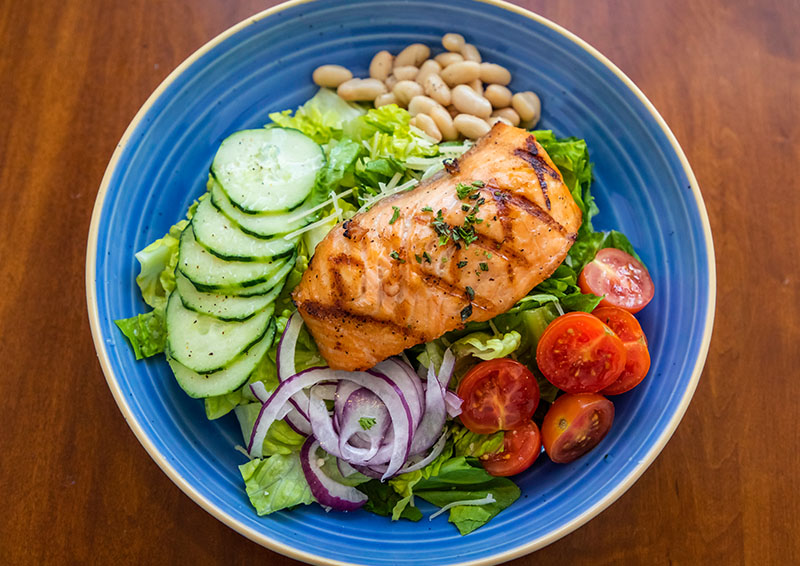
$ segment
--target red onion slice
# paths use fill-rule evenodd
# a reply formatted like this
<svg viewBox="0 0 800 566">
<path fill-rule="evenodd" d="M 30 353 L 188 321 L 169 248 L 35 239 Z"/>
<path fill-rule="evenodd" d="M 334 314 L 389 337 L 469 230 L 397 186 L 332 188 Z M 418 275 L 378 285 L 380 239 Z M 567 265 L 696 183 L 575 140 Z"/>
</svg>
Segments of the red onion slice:
<svg viewBox="0 0 800 566">
<path fill-rule="evenodd" d="M 453 392 L 448 390 L 445 394 L 445 404 L 447 409 L 447 413 L 451 418 L 455 418 L 456 416 L 460 415 L 462 411 L 461 407 L 463 402 L 464 401 Z"/>
<path fill-rule="evenodd" d="M 297 373 L 295 364 L 296 346 L 299 335 L 304 323 L 299 311 L 295 311 L 289 318 L 278 345 L 276 360 L 276 369 L 279 381 L 285 381 Z M 291 397 L 293 402 L 302 418 L 307 418 L 308 396 L 304 391 L 300 391 Z"/>
<path fill-rule="evenodd" d="M 385 405 L 375 394 L 363 387 L 358 387 L 346 400 L 341 415 L 339 435 L 339 450 L 345 460 L 359 459 L 365 461 L 373 457 L 379 449 L 389 427 L 390 423 L 389 415 Z M 360 441 L 365 441 L 367 447 L 355 445 L 355 448 L 348 443 L 355 437 Z M 373 420 L 371 427 L 365 430 L 361 423 L 364 418 Z"/>
<path fill-rule="evenodd" d="M 320 505 L 343 511 L 351 511 L 360 508 L 368 500 L 367 496 L 355 488 L 341 484 L 331 479 L 322 471 L 320 461 L 316 454 L 316 450 L 320 445 L 316 439 L 309 437 L 302 446 L 300 455 L 301 465 L 312 494 Z"/>
<path fill-rule="evenodd" d="M 405 473 L 415 471 L 423 468 L 436 459 L 442 452 L 446 444 L 447 436 L 446 430 L 431 448 L 430 452 L 425 456 L 419 455 L 411 456 L 403 467 L 397 473 Z M 383 474 L 387 466 L 381 465 L 371 465 L 367 468 L 374 473 L 379 474 Z"/>
<path fill-rule="evenodd" d="M 400 389 L 408 401 L 415 427 L 419 425 L 424 410 L 422 385 L 418 377 L 412 372 L 407 372 L 403 364 L 395 359 L 390 358 L 381 362 L 374 367 L 374 371 L 383 374 L 392 380 Z"/>
<path fill-rule="evenodd" d="M 302 414 L 296 406 L 292 406 L 283 418 L 284 418 L 289 426 L 296 432 L 307 437 L 311 432 L 310 424 L 306 415 Z M 250 387 L 251 391 L 258 401 L 265 403 L 269 398 L 270 394 L 263 383 L 259 381 L 251 384 Z M 292 402 L 292 398 L 288 401 Z"/>
</svg>

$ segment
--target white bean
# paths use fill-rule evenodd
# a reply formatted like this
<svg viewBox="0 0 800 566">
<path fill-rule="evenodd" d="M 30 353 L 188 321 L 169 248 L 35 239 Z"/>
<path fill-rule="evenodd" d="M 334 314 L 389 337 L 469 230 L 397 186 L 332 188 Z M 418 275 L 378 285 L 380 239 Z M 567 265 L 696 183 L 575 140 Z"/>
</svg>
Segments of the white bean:
<svg viewBox="0 0 800 566">
<path fill-rule="evenodd" d="M 414 116 L 420 113 L 430 114 L 434 108 L 443 108 L 438 102 L 433 99 L 422 95 L 412 97 L 408 104 L 408 110 L 411 115 Z"/>
<path fill-rule="evenodd" d="M 404 107 L 407 106 L 411 99 L 415 97 L 423 94 L 423 87 L 414 81 L 408 80 L 402 80 L 397 82 L 397 83 L 392 90 L 396 98 L 399 105 Z"/>
<path fill-rule="evenodd" d="M 488 99 L 494 108 L 505 108 L 511 105 L 512 95 L 511 91 L 507 87 L 497 84 L 489 84 L 484 91 L 484 96 Z"/>
<path fill-rule="evenodd" d="M 520 122 L 520 118 L 516 111 L 513 108 L 507 107 L 501 109 L 495 110 L 492 114 L 493 117 L 501 117 L 507 120 L 511 124 L 509 125 L 518 126 Z"/>
<path fill-rule="evenodd" d="M 445 82 L 451 87 L 458 84 L 468 83 L 478 78 L 480 74 L 480 65 L 473 61 L 463 61 L 449 65 L 443 69 L 440 75 Z"/>
<path fill-rule="evenodd" d="M 393 75 L 399 80 L 413 80 L 417 77 L 419 70 L 417 67 L 408 65 L 410 66 L 395 66 L 393 70 Z"/>
<path fill-rule="evenodd" d="M 321 87 L 336 88 L 345 81 L 350 80 L 353 76 L 350 70 L 342 66 L 336 65 L 323 65 L 313 70 L 312 79 L 314 83 Z"/>
<path fill-rule="evenodd" d="M 383 81 L 387 79 L 391 73 L 394 59 L 390 52 L 384 50 L 375 54 L 369 66 L 369 73 L 370 77 Z"/>
<path fill-rule="evenodd" d="M 395 85 L 397 84 L 398 80 L 394 75 L 391 75 L 384 81 L 386 86 L 389 91 L 392 91 Z"/>
<path fill-rule="evenodd" d="M 385 84 L 378 80 L 373 78 L 365 79 L 354 78 L 340 84 L 337 90 L 337 94 L 343 99 L 349 101 L 373 101 L 380 95 L 386 93 L 387 90 Z"/>
<path fill-rule="evenodd" d="M 501 122 L 509 126 L 512 126 L 511 122 L 505 118 L 501 116 L 492 116 L 486 120 L 490 127 L 493 127 L 496 123 Z"/>
<path fill-rule="evenodd" d="M 414 43 L 403 49 L 396 57 L 394 62 L 395 66 L 404 66 L 411 65 L 417 67 L 430 56 L 430 47 L 420 43 Z"/>
<path fill-rule="evenodd" d="M 449 87 L 445 83 L 443 79 L 437 74 L 433 74 L 428 76 L 424 84 L 424 89 L 426 94 L 437 102 L 444 106 L 451 104 L 451 92 Z"/>
<path fill-rule="evenodd" d="M 391 104 L 397 104 L 396 98 L 394 94 L 390 92 L 379 95 L 375 100 L 374 103 L 375 108 L 377 108 Z"/>
<path fill-rule="evenodd" d="M 511 74 L 506 68 L 497 64 L 484 62 L 480 64 L 481 68 L 480 77 L 483 82 L 504 85 L 504 86 L 510 83 L 511 79 Z"/>
<path fill-rule="evenodd" d="M 466 84 L 479 95 L 482 96 L 484 95 L 484 90 L 482 81 L 480 79 L 476 79 Z"/>
<path fill-rule="evenodd" d="M 483 60 L 478 50 L 474 45 L 470 44 L 466 44 L 461 48 L 460 52 L 466 61 L 473 61 L 479 63 Z"/>
<path fill-rule="evenodd" d="M 418 74 L 416 76 L 415 80 L 424 86 L 426 81 L 427 77 L 433 74 L 438 75 L 442 69 L 440 65 L 434 59 L 429 59 L 420 66 Z"/>
<path fill-rule="evenodd" d="M 538 121 L 541 113 L 541 103 L 539 97 L 531 91 L 525 91 L 513 95 L 512 100 L 512 105 L 514 109 L 519 115 L 521 120 L 526 126 L 531 127 Z"/>
<path fill-rule="evenodd" d="M 458 53 L 445 52 L 447 53 L 442 53 L 435 56 L 434 59 L 443 68 L 445 68 L 451 64 L 464 61 L 464 57 Z"/>
<path fill-rule="evenodd" d="M 418 113 L 412 120 L 413 124 L 432 138 L 438 143 L 442 140 L 442 135 L 432 117 L 424 113 Z"/>
<path fill-rule="evenodd" d="M 442 44 L 445 49 L 450 52 L 460 52 L 465 44 L 465 38 L 461 34 L 455 33 L 448 33 L 443 36 L 442 40 Z"/>
<path fill-rule="evenodd" d="M 476 139 L 484 135 L 489 132 L 490 128 L 488 124 L 485 120 L 469 114 L 458 114 L 453 121 L 455 127 L 461 134 L 470 139 Z"/>
<path fill-rule="evenodd" d="M 458 139 L 459 135 L 458 132 L 453 123 L 453 119 L 447 110 L 441 107 L 438 107 L 433 109 L 428 113 L 434 121 L 437 127 L 446 141 L 452 141 Z"/>
<path fill-rule="evenodd" d="M 487 118 L 491 115 L 492 109 L 491 105 L 488 100 L 476 93 L 473 89 L 466 85 L 457 85 L 452 91 L 452 103 L 460 113 L 473 115 L 482 118 Z"/>
</svg>

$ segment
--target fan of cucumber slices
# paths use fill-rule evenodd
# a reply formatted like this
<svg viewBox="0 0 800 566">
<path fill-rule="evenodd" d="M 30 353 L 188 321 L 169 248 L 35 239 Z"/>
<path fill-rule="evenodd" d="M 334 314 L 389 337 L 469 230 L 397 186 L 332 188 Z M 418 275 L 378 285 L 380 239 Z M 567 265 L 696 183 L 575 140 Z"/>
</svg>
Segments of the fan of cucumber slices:
<svg viewBox="0 0 800 566">
<path fill-rule="evenodd" d="M 180 233 L 174 290 L 168 297 L 164 313 L 166 328 L 164 352 L 179 384 L 192 398 L 204 398 L 233 392 L 244 384 L 272 345 L 276 335 L 274 303 L 295 263 L 299 236 L 291 235 L 315 219 L 307 212 L 314 206 L 310 201 L 318 172 L 325 164 L 325 155 L 321 147 L 301 132 L 291 129 L 271 128 L 240 131 L 223 140 L 211 166 L 207 195 L 202 196 L 189 223 Z"/>
</svg>

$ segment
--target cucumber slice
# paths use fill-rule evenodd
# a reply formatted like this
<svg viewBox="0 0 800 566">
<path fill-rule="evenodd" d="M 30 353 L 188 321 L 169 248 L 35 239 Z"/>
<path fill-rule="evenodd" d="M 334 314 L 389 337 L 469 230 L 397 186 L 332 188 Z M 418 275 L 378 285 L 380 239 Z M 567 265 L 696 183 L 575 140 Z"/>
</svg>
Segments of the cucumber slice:
<svg viewBox="0 0 800 566">
<path fill-rule="evenodd" d="M 235 206 L 245 212 L 253 214 L 278 211 L 295 208 L 306 199 L 314 187 L 317 173 L 324 165 L 325 155 L 321 147 L 303 133 L 293 129 L 272 128 L 239 131 L 231 135 L 222 142 L 212 163 L 211 172 Z"/>
<path fill-rule="evenodd" d="M 298 208 L 288 212 L 281 212 L 258 215 L 247 214 L 236 208 L 231 202 L 218 183 L 212 177 L 209 187 L 211 198 L 215 206 L 229 219 L 237 225 L 244 232 L 252 236 L 265 239 L 272 239 L 278 237 L 277 235 L 292 232 L 305 226 L 310 222 L 309 215 L 302 214 L 307 210 L 314 207 L 310 204 L 305 203 Z"/>
<path fill-rule="evenodd" d="M 270 292 L 276 285 L 283 287 L 287 276 L 291 270 L 295 267 L 297 257 L 297 253 L 294 253 L 277 272 L 264 282 L 253 286 L 226 289 L 219 291 L 211 291 L 211 293 L 218 292 L 224 292 L 224 294 L 239 297 L 252 297 Z"/>
<path fill-rule="evenodd" d="M 213 317 L 195 312 L 185 308 L 178 293 L 173 292 L 168 301 L 166 312 L 167 342 L 172 357 L 195 372 L 213 372 L 223 368 L 243 352 L 262 338 L 267 330 L 274 308 L 272 304 L 246 321 L 225 322 Z"/>
<path fill-rule="evenodd" d="M 224 321 L 246 320 L 272 303 L 282 290 L 283 284 L 274 285 L 271 290 L 263 294 L 250 297 L 243 297 L 218 293 L 200 293 L 185 276 L 178 271 L 176 275 L 176 288 L 185 307 L 190 310 L 217 318 Z"/>
<path fill-rule="evenodd" d="M 269 240 L 260 239 L 244 233 L 215 207 L 211 199 L 205 198 L 198 206 L 192 219 L 192 225 L 196 241 L 213 254 L 223 259 L 235 261 L 270 261 L 277 257 L 281 257 L 288 251 L 294 248 L 297 239 L 287 240 L 281 237 Z"/>
<path fill-rule="evenodd" d="M 284 266 L 286 258 L 277 258 L 268 262 L 249 262 L 227 261 L 215 256 L 196 242 L 191 224 L 182 232 L 179 247 L 178 269 L 201 291 L 229 290 L 252 287 L 268 280 Z M 286 250 L 285 255 L 289 258 L 294 254 L 294 250 Z"/>
<path fill-rule="evenodd" d="M 276 324 L 273 318 L 263 338 L 223 369 L 210 373 L 198 373 L 182 364 L 172 357 L 168 348 L 164 353 L 178 383 L 189 396 L 195 398 L 202 398 L 226 394 L 234 391 L 240 387 L 246 382 L 273 344 L 276 332 Z"/>
</svg>

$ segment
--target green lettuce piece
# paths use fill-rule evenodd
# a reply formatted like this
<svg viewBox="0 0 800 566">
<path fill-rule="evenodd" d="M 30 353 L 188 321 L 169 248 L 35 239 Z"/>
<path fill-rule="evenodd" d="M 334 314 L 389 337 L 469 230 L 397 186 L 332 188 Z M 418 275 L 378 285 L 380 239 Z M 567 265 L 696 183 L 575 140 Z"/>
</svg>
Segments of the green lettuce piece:
<svg viewBox="0 0 800 566">
<path fill-rule="evenodd" d="M 130 343 L 133 349 L 137 360 L 153 356 L 164 351 L 166 336 L 166 326 L 164 316 L 164 308 L 159 308 L 152 311 L 126 319 L 115 320 L 115 323 Z"/>
<path fill-rule="evenodd" d="M 310 204 L 318 204 L 330 198 L 330 192 L 339 192 L 339 187 L 347 177 L 354 174 L 356 162 L 361 154 L 365 151 L 362 145 L 348 138 L 343 138 L 337 142 L 333 141 L 328 145 L 327 159 L 325 164 L 317 175 L 315 186 L 309 198 Z"/>
<path fill-rule="evenodd" d="M 484 332 L 478 332 L 472 333 L 460 339 L 453 343 L 452 350 L 456 357 L 460 357 L 472 355 L 483 360 L 489 360 L 508 356 L 519 347 L 521 340 L 521 335 L 516 331 L 513 330 L 509 332 L 498 336 L 493 336 Z"/>
<path fill-rule="evenodd" d="M 392 516 L 394 521 L 401 518 L 413 521 L 419 521 L 422 517 L 422 513 L 415 507 L 407 504 L 402 506 L 396 518 L 394 517 L 393 512 L 402 498 L 388 483 L 383 483 L 375 479 L 356 487 L 363 493 L 369 497 L 363 508 L 365 510 L 383 516 Z"/>
<path fill-rule="evenodd" d="M 481 499 L 486 498 L 490 492 L 496 501 L 481 506 L 467 505 L 457 505 L 449 509 L 450 519 L 463 535 L 473 531 L 484 524 L 514 502 L 520 495 L 520 489 L 509 479 L 493 477 L 477 464 L 473 465 L 465 456 L 452 457 L 452 443 L 446 457 L 436 463 L 434 468 L 403 474 L 388 482 L 402 498 L 395 505 L 393 512 L 393 519 L 406 510 L 412 497 L 418 497 L 440 507 L 454 502 Z"/>
<path fill-rule="evenodd" d="M 282 509 L 291 508 L 302 504 L 307 505 L 315 501 L 303 473 L 299 457 L 297 453 L 277 454 L 264 459 L 254 459 L 240 466 L 239 470 L 245 483 L 246 492 L 251 503 L 260 517 Z"/>
<path fill-rule="evenodd" d="M 338 483 L 352 487 L 356 487 L 372 480 L 368 477 L 358 472 L 346 477 L 342 475 L 337 464 L 337 459 L 326 453 L 320 448 L 317 453 L 324 455 L 324 463 L 321 468 L 323 473 L 332 480 Z"/>
<path fill-rule="evenodd" d="M 170 228 L 167 234 L 134 255 L 140 264 L 140 273 L 137 277 L 136 281 L 141 291 L 144 301 L 154 309 L 166 307 L 167 299 L 176 286 L 174 273 L 178 259 L 178 247 L 180 235 L 183 230 L 188 224 L 188 220 L 182 220 Z"/>
<path fill-rule="evenodd" d="M 497 453 L 502 451 L 504 444 L 504 431 L 499 431 L 492 434 L 478 434 L 473 432 L 456 422 L 451 425 L 451 432 L 454 443 L 454 456 L 459 457 L 465 457 L 478 458 L 484 455 Z"/>
<path fill-rule="evenodd" d="M 228 394 L 209 397 L 204 399 L 204 405 L 207 419 L 212 420 L 220 418 L 233 410 L 242 403 L 243 397 L 243 392 L 241 388 Z"/>
<path fill-rule="evenodd" d="M 472 484 L 468 486 L 457 486 L 443 487 L 439 489 L 427 489 L 421 488 L 416 492 L 420 498 L 440 507 L 456 502 L 483 499 L 491 494 L 495 502 L 478 505 L 456 505 L 449 509 L 449 522 L 453 523 L 462 535 L 468 534 L 487 523 L 501 511 L 509 506 L 518 499 L 521 493 L 519 488 L 508 478 L 495 478 L 486 474 L 490 479 L 481 483 Z"/>
<path fill-rule="evenodd" d="M 345 125 L 344 132 L 347 137 L 360 142 L 366 147 L 370 161 L 382 158 L 392 158 L 403 162 L 410 157 L 427 157 L 437 155 L 439 151 L 438 146 L 412 129 L 410 125 L 411 116 L 408 111 L 394 104 L 366 111 L 367 113 L 352 120 Z"/>
<path fill-rule="evenodd" d="M 263 443 L 263 455 L 270 455 L 276 454 L 283 455 L 299 452 L 306 437 L 296 433 L 284 420 L 276 420 L 271 424 Z M 245 443 L 249 441 L 255 421 L 262 407 L 261 403 L 256 402 L 238 405 L 234 410 L 240 426 Z"/>
<path fill-rule="evenodd" d="M 341 137 L 343 126 L 364 113 L 364 109 L 357 105 L 342 100 L 336 93 L 329 89 L 322 88 L 316 94 L 293 113 L 289 110 L 268 114 L 272 123 L 266 127 L 277 126 L 296 129 L 307 135 L 320 145 Z"/>
</svg>

